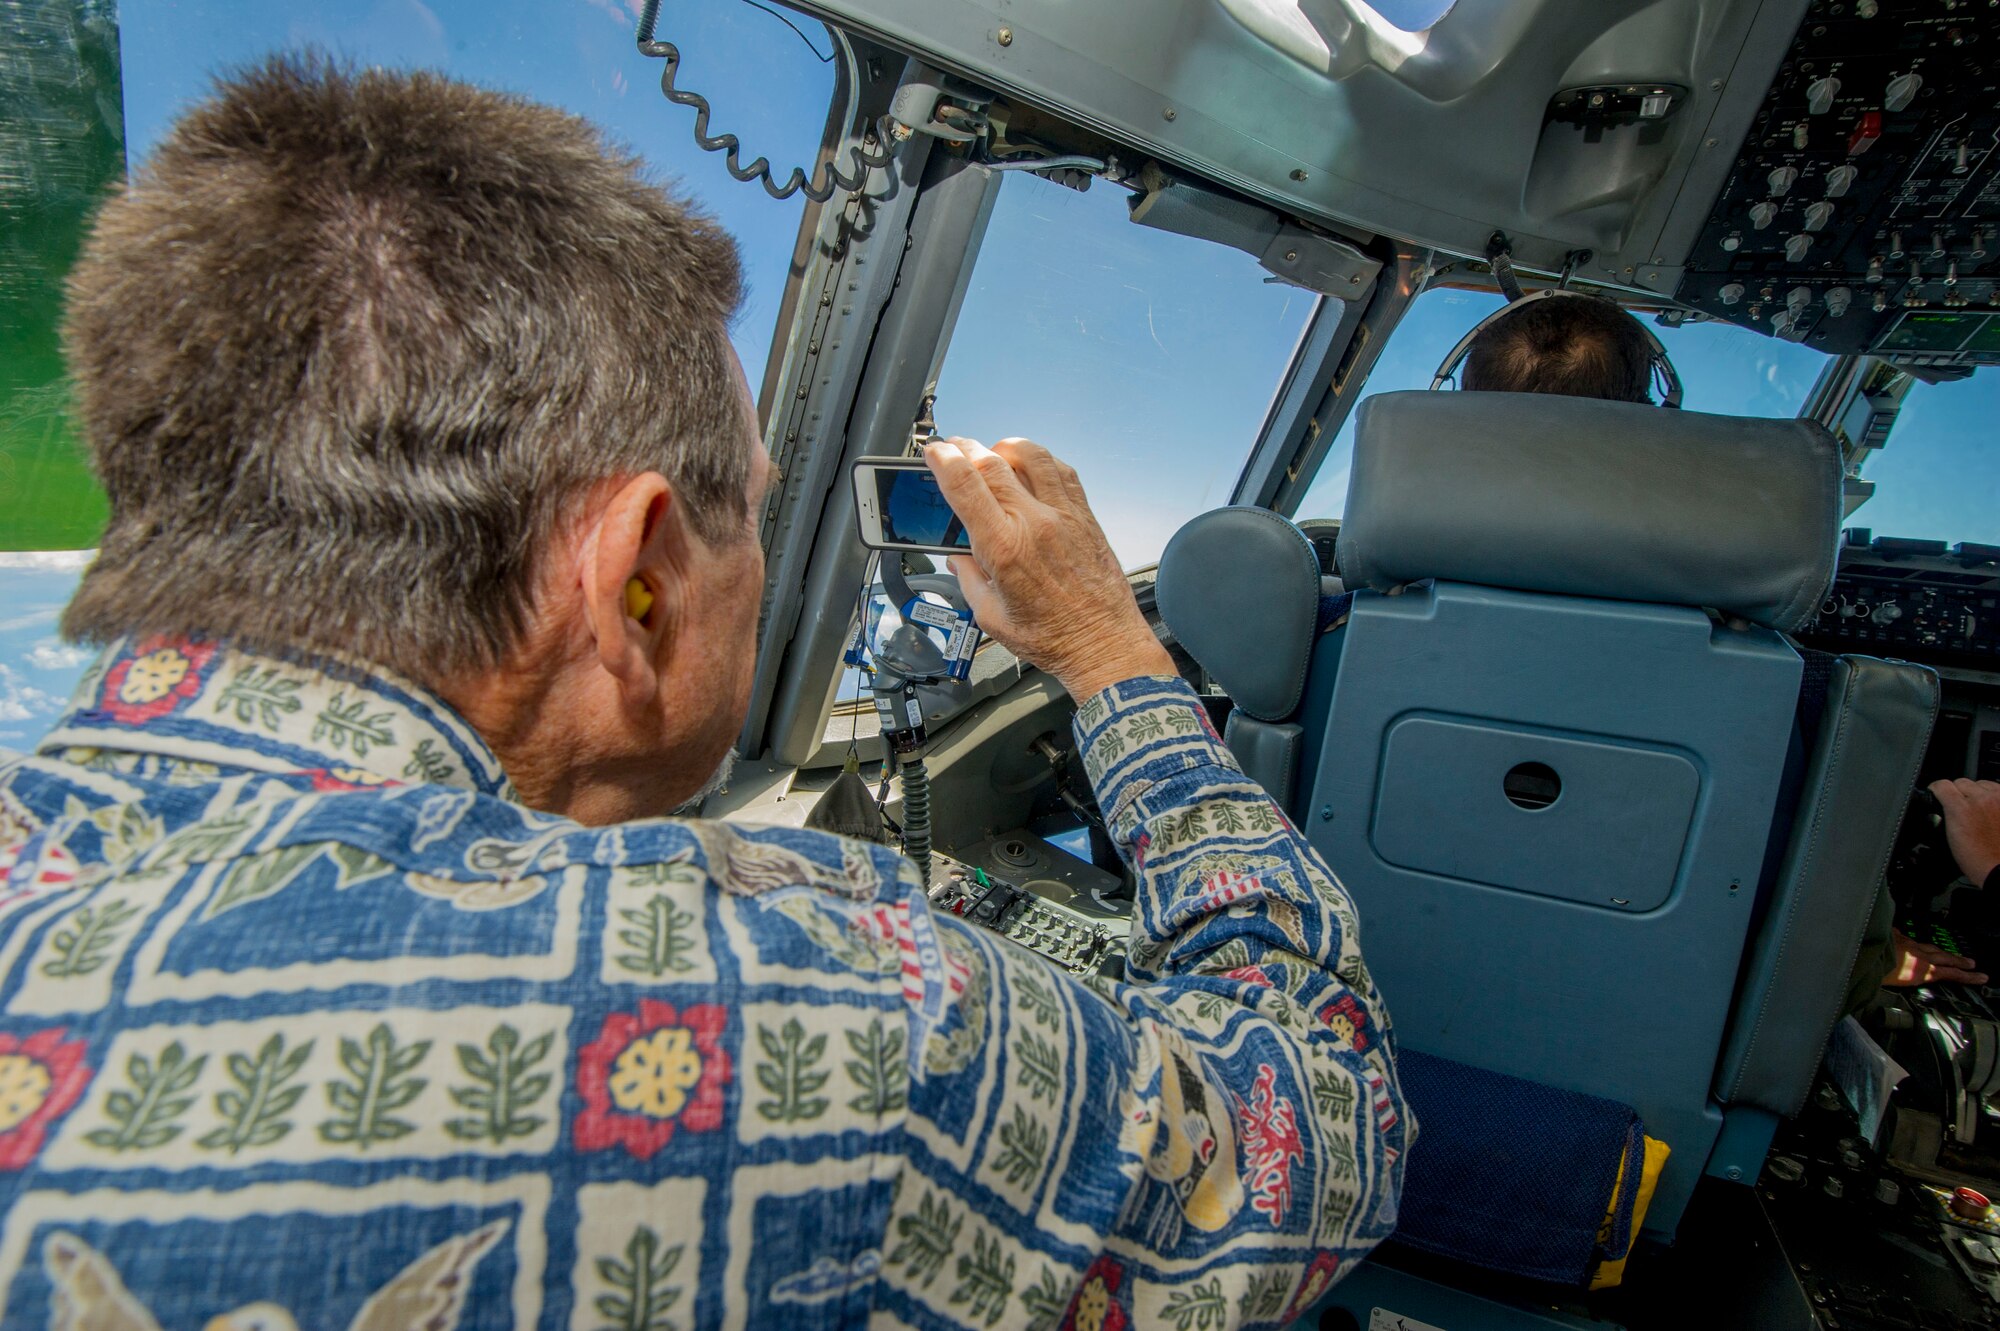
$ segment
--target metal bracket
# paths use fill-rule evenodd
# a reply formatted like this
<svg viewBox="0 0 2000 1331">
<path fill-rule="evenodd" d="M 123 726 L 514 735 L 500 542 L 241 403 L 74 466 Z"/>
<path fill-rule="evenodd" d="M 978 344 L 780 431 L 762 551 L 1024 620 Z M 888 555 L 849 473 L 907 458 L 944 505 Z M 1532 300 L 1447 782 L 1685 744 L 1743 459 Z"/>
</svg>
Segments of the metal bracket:
<svg viewBox="0 0 2000 1331">
<path fill-rule="evenodd" d="M 1368 294 L 1382 264 L 1348 242 L 1289 220 L 1272 210 L 1228 194 L 1170 176 L 1155 165 L 1140 172 L 1140 192 L 1131 204 L 1131 220 L 1142 225 L 1222 244 L 1252 255 L 1276 280 L 1351 302 Z"/>
</svg>

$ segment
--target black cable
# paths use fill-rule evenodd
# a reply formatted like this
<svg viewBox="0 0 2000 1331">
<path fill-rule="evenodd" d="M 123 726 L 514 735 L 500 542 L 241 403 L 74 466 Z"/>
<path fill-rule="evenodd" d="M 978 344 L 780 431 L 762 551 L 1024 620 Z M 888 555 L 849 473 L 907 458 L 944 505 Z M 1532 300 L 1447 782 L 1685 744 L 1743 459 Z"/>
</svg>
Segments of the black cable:
<svg viewBox="0 0 2000 1331">
<path fill-rule="evenodd" d="M 776 18 L 794 31 L 821 63 L 831 63 L 835 57 L 832 52 L 822 54 L 805 31 L 787 15 L 781 11 L 757 0 L 743 0 L 743 2 Z"/>
<path fill-rule="evenodd" d="M 863 575 L 856 600 L 856 639 L 858 660 L 855 667 L 863 683 L 870 672 L 864 664 L 869 650 L 867 615 L 868 593 L 873 581 L 871 574 L 878 554 L 865 561 Z M 850 735 L 847 757 L 857 757 L 858 743 L 858 719 L 861 708 L 861 699 L 857 698 L 852 705 Z"/>
<path fill-rule="evenodd" d="M 708 131 L 712 107 L 703 95 L 678 88 L 675 79 L 681 56 L 674 43 L 655 38 L 661 0 L 644 0 L 635 39 L 640 54 L 665 60 L 661 83 L 662 94 L 672 103 L 695 110 L 694 139 L 704 151 L 724 153 L 726 170 L 738 181 L 760 183 L 773 199 L 782 201 L 799 192 L 815 202 L 827 202 L 838 191 L 860 192 L 871 170 L 890 167 L 893 160 L 892 141 L 882 120 L 877 122 L 874 132 L 878 150 L 871 152 L 859 144 L 850 148 L 854 174 L 845 174 L 831 158 L 823 164 L 824 181 L 795 166 L 782 187 L 774 181 L 768 159 L 760 155 L 746 167 L 740 164 L 741 141 L 733 134 L 710 135 Z M 878 197 L 892 197 L 896 181 L 893 171 L 889 174 L 890 194 Z"/>
</svg>

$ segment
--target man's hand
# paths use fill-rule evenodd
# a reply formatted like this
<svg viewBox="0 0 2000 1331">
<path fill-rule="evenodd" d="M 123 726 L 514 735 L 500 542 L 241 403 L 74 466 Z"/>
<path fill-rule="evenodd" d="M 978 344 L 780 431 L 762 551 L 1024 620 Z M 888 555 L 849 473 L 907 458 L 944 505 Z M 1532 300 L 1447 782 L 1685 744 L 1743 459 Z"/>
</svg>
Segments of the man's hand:
<svg viewBox="0 0 2000 1331">
<path fill-rule="evenodd" d="M 1937 781 L 1929 787 L 1941 806 L 1948 844 L 1962 872 L 1973 884 L 1982 884 L 2000 862 L 2000 782 L 1958 779 Z"/>
<path fill-rule="evenodd" d="M 1883 987 L 1914 987 L 1937 983 L 1986 984 L 1989 976 L 1977 970 L 1974 959 L 1958 956 L 1940 947 L 1915 941 L 1897 931 L 1892 931 L 1892 968 L 1882 982 Z"/>
<path fill-rule="evenodd" d="M 1075 471 L 1029 440 L 1007 439 L 990 451 L 974 441 L 956 438 L 928 444 L 924 457 L 970 537 L 972 556 L 952 556 L 950 563 L 981 629 L 1021 657 L 1052 673 L 1079 703 L 1109 685 L 1138 676 L 1175 673 L 1172 661 L 1144 619 L 1123 572 L 1090 509 Z"/>
</svg>

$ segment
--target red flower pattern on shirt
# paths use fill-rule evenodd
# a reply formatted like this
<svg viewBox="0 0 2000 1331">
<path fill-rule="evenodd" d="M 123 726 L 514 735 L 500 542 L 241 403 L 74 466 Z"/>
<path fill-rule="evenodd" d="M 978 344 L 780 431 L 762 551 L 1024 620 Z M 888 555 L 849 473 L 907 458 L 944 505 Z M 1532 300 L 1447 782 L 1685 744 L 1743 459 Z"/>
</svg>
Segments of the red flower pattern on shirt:
<svg viewBox="0 0 2000 1331">
<path fill-rule="evenodd" d="M 101 709 L 120 722 L 137 726 L 177 710 L 199 695 L 205 681 L 204 671 L 215 654 L 216 645 L 179 636 L 157 635 L 143 641 L 113 664 L 106 673 L 100 697 Z"/>
<path fill-rule="evenodd" d="M 1274 1228 L 1284 1222 L 1292 1197 L 1291 1178 L 1293 1164 L 1304 1158 L 1304 1146 L 1293 1103 L 1277 1094 L 1275 1067 L 1260 1063 L 1249 1102 L 1231 1093 L 1237 1109 L 1253 1209 L 1266 1216 Z"/>
<path fill-rule="evenodd" d="M 728 1016 L 720 1005 L 692 1005 L 677 1013 L 671 1004 L 644 998 L 637 1014 L 617 1011 L 607 1016 L 596 1039 L 581 1050 L 578 1061 L 577 1088 L 586 1105 L 573 1124 L 573 1140 L 578 1150 L 604 1150 L 621 1144 L 635 1158 L 648 1159 L 671 1141 L 677 1127 L 694 1132 L 713 1131 L 723 1122 L 725 1090 L 731 1078 L 731 1061 L 721 1042 Z"/>
<path fill-rule="evenodd" d="M 48 1028 L 22 1038 L 0 1032 L 0 1170 L 21 1170 L 36 1158 L 44 1143 L 48 1126 L 77 1102 L 91 1079 L 92 1071 L 84 1061 L 86 1045 L 83 1041 L 65 1041 L 66 1028 Z"/>
<path fill-rule="evenodd" d="M 1302 1316 L 1335 1282 L 1340 1263 L 1338 1257 L 1329 1252 L 1319 1252 L 1306 1269 L 1299 1287 L 1280 1321 L 1288 1323 Z"/>
<path fill-rule="evenodd" d="M 304 774 L 308 776 L 315 791 L 326 792 L 348 792 L 366 789 L 401 786 L 402 782 L 352 767 L 336 767 L 324 769 L 304 769 Z"/>
<path fill-rule="evenodd" d="M 1101 1256 L 1087 1269 L 1069 1306 L 1059 1331 L 1126 1331 L 1130 1323 L 1129 1313 L 1119 1295 L 1127 1277 L 1124 1268 L 1113 1257 Z"/>
</svg>

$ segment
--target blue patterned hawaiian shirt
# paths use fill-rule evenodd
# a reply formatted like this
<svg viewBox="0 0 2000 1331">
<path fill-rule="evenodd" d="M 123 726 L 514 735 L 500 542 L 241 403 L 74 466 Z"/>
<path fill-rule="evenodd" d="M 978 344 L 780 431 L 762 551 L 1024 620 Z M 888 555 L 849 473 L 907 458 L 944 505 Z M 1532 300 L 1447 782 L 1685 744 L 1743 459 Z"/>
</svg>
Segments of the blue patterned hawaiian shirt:
<svg viewBox="0 0 2000 1331">
<path fill-rule="evenodd" d="M 37 755 L 0 766 L 0 1316 L 5 1326 L 147 1331 L 528 1327 L 654 1331 L 698 1326 L 1216 1328 L 1286 1322 L 1391 1229 L 1410 1123 L 1394 1074 L 1389 1032 L 1343 891 L 1267 797 L 1237 770 L 1179 679 L 1134 679 L 1087 701 L 1075 722 L 1092 782 L 1140 881 L 1127 982 L 1080 982 L 1003 939 L 931 909 L 908 862 L 884 848 L 809 831 L 663 819 L 594 829 L 521 806 L 489 748 L 435 695 L 377 670 L 259 656 L 158 637 L 107 651 Z"/>
</svg>

